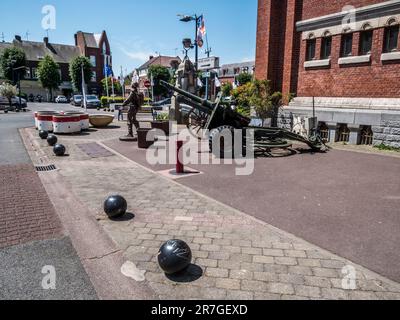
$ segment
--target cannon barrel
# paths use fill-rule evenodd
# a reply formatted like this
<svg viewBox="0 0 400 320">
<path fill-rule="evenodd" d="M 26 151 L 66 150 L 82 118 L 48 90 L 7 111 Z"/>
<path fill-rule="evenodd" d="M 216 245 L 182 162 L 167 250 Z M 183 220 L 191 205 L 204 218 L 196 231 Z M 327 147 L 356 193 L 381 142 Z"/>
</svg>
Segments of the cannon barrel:
<svg viewBox="0 0 400 320">
<path fill-rule="evenodd" d="M 160 84 L 168 89 L 172 90 L 189 99 L 199 104 L 204 107 L 208 108 L 211 112 L 214 108 L 215 104 L 205 99 L 203 99 L 182 89 L 178 88 L 163 80 L 160 80 Z"/>
</svg>

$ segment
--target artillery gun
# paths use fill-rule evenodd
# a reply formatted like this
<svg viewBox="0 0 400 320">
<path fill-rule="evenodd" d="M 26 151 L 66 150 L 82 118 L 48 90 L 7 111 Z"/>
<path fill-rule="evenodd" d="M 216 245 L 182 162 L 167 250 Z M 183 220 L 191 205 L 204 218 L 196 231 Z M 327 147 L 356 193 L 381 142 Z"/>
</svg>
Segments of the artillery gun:
<svg viewBox="0 0 400 320">
<path fill-rule="evenodd" d="M 205 134 L 208 134 L 210 150 L 214 155 L 222 158 L 229 154 L 233 155 L 234 137 L 233 133 L 235 129 L 242 129 L 242 146 L 251 146 L 256 153 L 259 152 L 270 155 L 271 149 L 289 149 L 292 145 L 291 141 L 298 141 L 307 145 L 314 151 L 319 152 L 325 145 L 315 129 L 307 138 L 282 128 L 268 127 L 258 127 L 250 126 L 251 119 L 240 114 L 232 109 L 231 105 L 226 103 L 222 102 L 222 95 L 220 92 L 215 102 L 208 101 L 186 91 L 172 85 L 162 80 L 160 84 L 168 89 L 178 93 L 178 98 L 180 103 L 184 103 L 192 107 L 188 115 L 188 122 L 187 126 L 192 135 L 202 140 Z M 224 143 L 225 136 L 226 131 L 230 131 L 232 139 L 231 143 Z M 218 145 L 218 150 L 215 150 L 215 145 Z M 249 130 L 254 134 L 248 135 Z M 250 143 L 246 143 L 248 139 L 251 139 Z M 215 144 L 215 140 L 220 142 Z M 246 151 L 247 150 L 243 150 L 243 155 Z"/>
</svg>

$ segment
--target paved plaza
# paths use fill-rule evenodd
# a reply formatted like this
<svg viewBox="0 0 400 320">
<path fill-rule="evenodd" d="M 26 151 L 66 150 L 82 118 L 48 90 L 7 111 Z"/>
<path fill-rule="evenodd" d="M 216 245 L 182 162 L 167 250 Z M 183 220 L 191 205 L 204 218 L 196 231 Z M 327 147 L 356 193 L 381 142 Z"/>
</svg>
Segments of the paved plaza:
<svg viewBox="0 0 400 320">
<path fill-rule="evenodd" d="M 142 166 L 137 157 L 119 153 L 117 138 L 127 132 L 124 124 L 115 123 L 111 129 L 101 130 L 94 129 L 81 136 L 59 136 L 60 141 L 67 146 L 68 157 L 55 158 L 46 143 L 38 138 L 36 130 L 28 128 L 20 131 L 34 165 L 54 164 L 58 170 L 39 174 L 45 188 L 91 280 L 99 297 L 103 298 L 109 288 L 109 298 L 127 297 L 131 291 L 135 298 L 184 299 L 400 299 L 400 285 L 381 272 L 373 272 L 363 264 L 332 251 L 325 250 L 311 241 L 305 241 L 303 235 L 288 228 L 279 228 L 279 221 L 266 221 L 256 213 L 244 212 L 234 199 L 226 201 L 191 185 L 190 179 L 207 179 L 207 171 L 202 175 L 173 180 L 158 173 L 163 168 Z M 158 250 L 162 243 L 173 238 L 179 238 L 187 242 L 193 250 L 193 265 L 182 277 L 168 278 L 163 274 L 157 263 Z M 128 213 L 124 219 L 111 221 L 104 215 L 102 205 L 107 195 L 119 193 L 129 201 Z M 122 275 L 120 269 L 128 260 L 141 272 L 145 272 L 145 281 L 137 282 Z M 269 212 L 268 197 L 258 204 L 264 211 Z M 307 161 L 301 156 L 270 161 Z M 121 293 L 111 283 L 111 278 L 121 285 Z M 107 266 L 100 270 L 97 262 Z M 298 211 L 302 212 L 304 205 L 298 205 Z M 288 189 L 295 188 L 281 181 Z M 225 184 L 229 184 L 229 177 L 225 176 Z M 390 162 L 392 158 L 382 157 Z M 221 176 L 226 174 L 222 169 Z"/>
</svg>

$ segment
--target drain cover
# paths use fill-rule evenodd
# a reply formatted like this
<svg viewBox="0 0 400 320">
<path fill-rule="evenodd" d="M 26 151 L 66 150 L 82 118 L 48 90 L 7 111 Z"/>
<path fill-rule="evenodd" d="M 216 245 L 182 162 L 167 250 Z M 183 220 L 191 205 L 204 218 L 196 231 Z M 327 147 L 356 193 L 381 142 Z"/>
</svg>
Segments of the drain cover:
<svg viewBox="0 0 400 320">
<path fill-rule="evenodd" d="M 56 166 L 54 165 L 49 165 L 47 166 L 37 166 L 35 167 L 37 172 L 45 172 L 52 171 L 56 170 Z"/>
</svg>

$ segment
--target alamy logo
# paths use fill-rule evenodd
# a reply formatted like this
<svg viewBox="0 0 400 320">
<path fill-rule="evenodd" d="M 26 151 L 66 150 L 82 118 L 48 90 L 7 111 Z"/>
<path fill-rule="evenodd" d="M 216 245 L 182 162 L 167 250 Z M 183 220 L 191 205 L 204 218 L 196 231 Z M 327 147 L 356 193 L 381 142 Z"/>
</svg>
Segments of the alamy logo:
<svg viewBox="0 0 400 320">
<path fill-rule="evenodd" d="M 346 265 L 346 266 L 342 268 L 342 273 L 344 276 L 342 280 L 342 288 L 345 290 L 355 290 L 356 288 L 356 270 L 353 266 L 349 265 Z"/>
<path fill-rule="evenodd" d="M 45 30 L 55 30 L 56 28 L 56 8 L 52 5 L 47 5 L 42 8 L 42 13 L 44 16 L 42 19 L 42 28 Z"/>
<path fill-rule="evenodd" d="M 42 282 L 41 284 L 43 289 L 46 290 L 55 290 L 56 288 L 56 271 L 54 266 L 47 265 L 42 268 L 41 273 L 46 275 L 42 278 Z"/>
<path fill-rule="evenodd" d="M 356 9 L 354 6 L 348 5 L 344 7 L 343 7 L 342 11 L 345 15 L 343 19 L 342 20 L 342 26 L 345 31 L 347 29 L 354 30 L 356 29 Z"/>
</svg>

